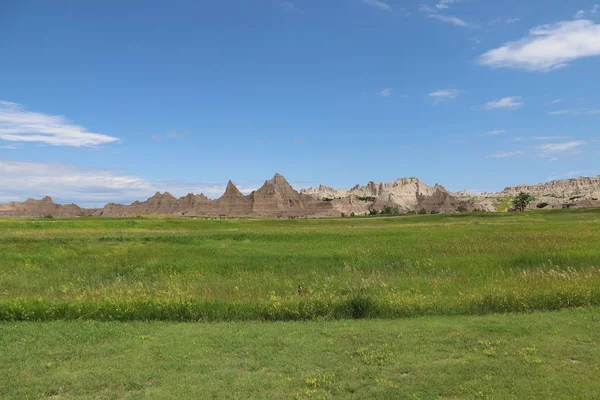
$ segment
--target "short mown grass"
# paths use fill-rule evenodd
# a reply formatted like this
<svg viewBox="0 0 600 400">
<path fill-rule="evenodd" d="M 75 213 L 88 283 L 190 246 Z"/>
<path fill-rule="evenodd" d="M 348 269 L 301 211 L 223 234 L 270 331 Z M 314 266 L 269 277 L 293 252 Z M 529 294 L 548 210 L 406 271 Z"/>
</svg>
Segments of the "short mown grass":
<svg viewBox="0 0 600 400">
<path fill-rule="evenodd" d="M 487 214 L 299 220 L 241 220 L 219 221 L 149 218 L 0 219 L 0 320 L 148 320 L 199 321 L 391 318 L 430 315 L 477 315 L 501 312 L 527 312 L 600 305 L 600 210 L 533 211 L 522 214 Z"/>
<path fill-rule="evenodd" d="M 600 309 L 591 307 L 557 312 L 539 312 L 527 314 L 447 317 L 427 317 L 397 320 L 366 320 L 287 322 L 171 323 L 160 321 L 126 323 L 90 321 L 12 322 L 0 323 L 0 398 L 5 399 L 542 399 L 597 399 L 600 389 Z"/>
</svg>

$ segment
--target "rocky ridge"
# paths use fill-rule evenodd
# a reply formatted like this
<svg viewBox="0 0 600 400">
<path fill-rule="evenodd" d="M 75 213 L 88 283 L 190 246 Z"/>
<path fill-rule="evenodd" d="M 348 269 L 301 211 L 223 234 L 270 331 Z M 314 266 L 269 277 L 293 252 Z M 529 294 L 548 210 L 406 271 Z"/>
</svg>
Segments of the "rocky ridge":
<svg viewBox="0 0 600 400">
<path fill-rule="evenodd" d="M 210 215 L 244 216 L 253 215 L 294 218 L 321 217 L 347 215 L 364 215 L 374 210 L 378 212 L 385 210 L 402 213 L 422 211 L 447 213 L 451 212 L 480 210 L 493 212 L 507 210 L 499 206 L 520 192 L 528 192 L 536 198 L 529 207 L 535 209 L 542 205 L 546 208 L 577 208 L 600 207 L 600 177 L 582 178 L 554 181 L 536 185 L 522 185 L 505 188 L 502 192 L 474 194 L 466 191 L 452 193 L 440 185 L 429 186 L 416 178 L 402 178 L 386 183 L 370 182 L 363 186 L 357 185 L 350 189 L 334 189 L 325 185 L 297 191 L 278 173 L 268 181 L 259 189 L 245 196 L 230 180 L 223 195 L 214 201 L 202 194 L 191 194 L 178 198 L 167 192 L 157 193 L 145 201 L 136 201 L 128 205 L 109 203 L 102 208 L 88 209 L 72 204 L 62 205 L 56 204 L 47 196 L 40 200 L 31 199 L 0 205 L 0 216 L 18 217 L 23 216 L 128 216 L 154 214 L 173 215 Z"/>
</svg>

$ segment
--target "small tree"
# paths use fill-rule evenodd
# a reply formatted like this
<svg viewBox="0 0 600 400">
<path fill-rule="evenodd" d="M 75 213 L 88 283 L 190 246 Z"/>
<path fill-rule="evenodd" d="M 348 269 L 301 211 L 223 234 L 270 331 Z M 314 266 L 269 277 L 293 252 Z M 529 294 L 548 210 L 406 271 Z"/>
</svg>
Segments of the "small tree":
<svg viewBox="0 0 600 400">
<path fill-rule="evenodd" d="M 427 214 L 427 212 L 425 208 L 423 208 L 419 210 L 418 214 L 423 215 Z"/>
<path fill-rule="evenodd" d="M 522 212 L 526 211 L 525 210 L 534 199 L 529 193 L 521 192 L 512 201 L 513 208 L 518 211 Z"/>
<path fill-rule="evenodd" d="M 465 206 L 461 205 L 462 206 L 457 207 L 456 211 L 460 213 L 464 213 L 468 212 L 468 210 Z"/>
</svg>

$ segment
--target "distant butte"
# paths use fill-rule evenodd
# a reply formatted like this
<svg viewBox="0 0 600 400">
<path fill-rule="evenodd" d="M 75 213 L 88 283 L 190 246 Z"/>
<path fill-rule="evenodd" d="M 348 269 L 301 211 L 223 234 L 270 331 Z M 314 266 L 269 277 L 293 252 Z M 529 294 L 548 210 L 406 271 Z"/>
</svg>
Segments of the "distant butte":
<svg viewBox="0 0 600 400">
<path fill-rule="evenodd" d="M 561 180 L 535 185 L 524 185 L 506 188 L 503 192 L 475 194 L 464 191 L 452 193 L 440 185 L 428 186 L 416 178 L 400 178 L 393 182 L 383 183 L 369 182 L 366 186 L 357 185 L 350 189 L 336 189 L 323 185 L 297 192 L 282 175 L 277 173 L 269 180 L 265 181 L 262 187 L 246 196 L 230 180 L 223 195 L 214 201 L 201 194 L 189 194 L 178 199 L 167 192 L 158 192 L 144 202 L 136 201 L 129 205 L 109 203 L 102 208 L 86 209 L 73 204 L 64 205 L 56 204 L 47 196 L 40 200 L 31 199 L 0 205 L 0 216 L 10 217 L 71 216 L 102 216 L 113 217 L 158 214 L 162 215 L 249 216 L 254 215 L 287 218 L 327 217 L 346 215 L 363 215 L 375 210 L 379 212 L 387 208 L 403 213 L 424 210 L 429 213 L 433 211 L 446 213 L 455 212 L 460 209 L 470 211 L 477 210 L 494 212 L 499 210 L 497 206 L 503 198 L 509 198 L 521 192 L 527 192 L 535 196 L 536 201 L 531 204 L 531 208 L 575 208 L 600 207 L 600 177 Z"/>
</svg>

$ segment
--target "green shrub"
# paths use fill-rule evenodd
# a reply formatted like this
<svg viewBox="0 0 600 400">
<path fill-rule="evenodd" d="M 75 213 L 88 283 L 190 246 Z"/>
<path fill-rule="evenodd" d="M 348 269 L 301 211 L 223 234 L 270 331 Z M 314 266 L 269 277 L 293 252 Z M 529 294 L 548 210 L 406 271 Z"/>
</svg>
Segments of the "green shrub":
<svg viewBox="0 0 600 400">
<path fill-rule="evenodd" d="M 419 210 L 418 214 L 423 215 L 427 214 L 427 212 L 425 208 L 423 208 Z"/>
<path fill-rule="evenodd" d="M 367 196 L 357 196 L 356 199 L 360 201 L 367 202 L 375 202 L 376 200 L 376 198 L 375 197 Z"/>
</svg>

